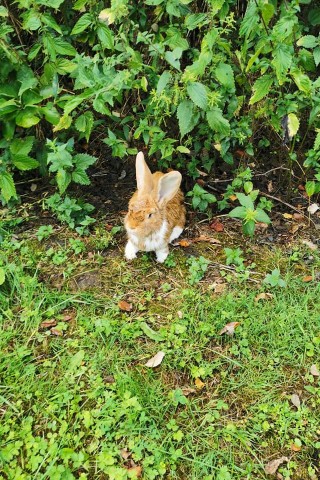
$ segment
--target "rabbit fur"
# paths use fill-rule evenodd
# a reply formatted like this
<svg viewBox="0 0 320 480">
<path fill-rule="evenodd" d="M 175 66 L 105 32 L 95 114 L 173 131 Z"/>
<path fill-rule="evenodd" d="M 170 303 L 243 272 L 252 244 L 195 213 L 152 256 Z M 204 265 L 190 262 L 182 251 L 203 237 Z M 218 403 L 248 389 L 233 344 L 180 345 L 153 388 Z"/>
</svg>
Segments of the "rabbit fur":
<svg viewBox="0 0 320 480">
<path fill-rule="evenodd" d="M 143 153 L 139 152 L 136 158 L 136 173 L 137 189 L 130 200 L 128 212 L 125 218 L 124 222 L 127 233 L 128 239 L 125 249 L 125 256 L 127 260 L 131 260 L 135 258 L 138 251 L 155 251 L 157 260 L 160 263 L 164 262 L 168 255 L 169 251 L 169 244 L 181 234 L 185 225 L 186 213 L 183 194 L 180 188 L 182 178 L 180 172 L 176 171 L 172 171 L 166 174 L 159 172 L 152 174 L 145 161 Z"/>
</svg>

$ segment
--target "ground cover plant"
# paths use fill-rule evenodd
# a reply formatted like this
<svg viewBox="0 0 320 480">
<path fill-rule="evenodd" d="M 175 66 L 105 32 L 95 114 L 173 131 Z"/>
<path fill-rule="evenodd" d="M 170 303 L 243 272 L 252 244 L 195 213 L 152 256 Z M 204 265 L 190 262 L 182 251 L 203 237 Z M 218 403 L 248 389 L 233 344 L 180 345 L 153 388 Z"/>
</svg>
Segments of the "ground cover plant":
<svg viewBox="0 0 320 480">
<path fill-rule="evenodd" d="M 7 228 L 1 255 L 0 319 L 1 367 L 0 478 L 51 478 L 55 479 L 94 478 L 126 479 L 130 478 L 211 479 L 267 479 L 273 470 L 286 479 L 318 478 L 320 391 L 319 383 L 320 329 L 318 312 L 320 255 L 310 244 L 293 245 L 290 250 L 247 246 L 243 250 L 218 246 L 214 251 L 207 244 L 198 260 L 190 263 L 181 247 L 172 251 L 164 266 L 159 267 L 150 256 L 142 256 L 131 266 L 124 262 L 122 253 L 109 247 L 119 233 L 114 229 L 102 250 L 99 226 L 91 237 L 70 238 L 68 233 L 50 228 L 33 229 L 12 237 Z M 159 352 L 165 353 L 157 367 L 151 368 L 145 365 Z"/>
</svg>

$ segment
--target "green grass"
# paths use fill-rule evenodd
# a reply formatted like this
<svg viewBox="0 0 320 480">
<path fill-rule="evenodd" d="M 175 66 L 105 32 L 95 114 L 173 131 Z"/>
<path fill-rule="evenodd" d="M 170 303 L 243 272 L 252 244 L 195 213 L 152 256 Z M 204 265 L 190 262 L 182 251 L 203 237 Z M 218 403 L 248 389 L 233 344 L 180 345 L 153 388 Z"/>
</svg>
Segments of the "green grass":
<svg viewBox="0 0 320 480">
<path fill-rule="evenodd" d="M 243 273 L 223 275 L 223 268 L 209 266 L 204 281 L 190 286 L 187 253 L 176 250 L 171 256 L 170 267 L 158 266 L 147 255 L 130 265 L 124 263 L 121 252 L 115 249 L 95 253 L 95 239 L 93 235 L 86 243 L 86 251 L 76 255 L 66 246 L 67 261 L 63 265 L 50 263 L 46 253 L 50 247 L 57 253 L 64 248 L 52 239 L 40 244 L 31 238 L 12 243 L 4 242 L 0 258 L 6 273 L 6 281 L 0 288 L 0 377 L 0 478 L 13 480 L 42 479 L 128 479 L 141 474 L 143 479 L 238 480 L 271 478 L 263 472 L 270 460 L 286 455 L 290 460 L 278 468 L 285 479 L 316 479 L 319 474 L 318 454 L 319 450 L 320 387 L 318 379 L 310 374 L 311 364 L 320 364 L 320 288 L 317 281 L 306 283 L 302 281 L 306 268 L 316 273 L 320 265 L 318 253 L 314 254 L 312 269 L 304 265 L 305 252 L 301 246 L 294 252 L 264 252 L 265 266 L 261 262 L 261 246 L 252 253 L 260 259 L 258 283 L 247 281 Z M 95 288 L 78 291 L 73 281 L 85 272 L 98 272 L 99 282 Z M 261 284 L 265 274 L 278 266 L 287 282 L 285 289 Z M 166 354 L 161 365 L 155 369 L 148 369 L 144 363 L 161 349 Z M 224 324 L 235 321 L 241 322 L 233 336 L 218 335 Z M 221 295 L 214 294 L 210 285 L 217 278 L 228 283 L 226 291 Z M 41 326 L 42 321 L 54 319 L 60 336 Z M 129 313 L 119 310 L 118 303 L 122 298 L 132 303 L 133 309 Z M 271 300 L 254 301 L 260 291 L 272 292 Z M 297 408 L 291 401 L 291 394 L 298 394 L 302 404 Z M 62 288 L 54 287 L 57 275 L 65 279 Z M 217 262 L 216 256 L 209 250 L 200 254 Z M 130 454 L 129 459 L 122 453 L 124 449 Z"/>
</svg>

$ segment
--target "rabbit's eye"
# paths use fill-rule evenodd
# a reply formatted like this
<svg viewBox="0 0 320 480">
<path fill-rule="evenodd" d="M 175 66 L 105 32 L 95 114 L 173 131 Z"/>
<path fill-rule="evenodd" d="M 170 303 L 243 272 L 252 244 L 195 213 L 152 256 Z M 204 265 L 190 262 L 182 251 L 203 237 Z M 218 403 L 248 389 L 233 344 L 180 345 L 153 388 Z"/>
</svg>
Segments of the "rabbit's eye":
<svg viewBox="0 0 320 480">
<path fill-rule="evenodd" d="M 151 213 L 149 213 L 148 216 L 148 218 L 151 218 L 153 214 Z"/>
</svg>

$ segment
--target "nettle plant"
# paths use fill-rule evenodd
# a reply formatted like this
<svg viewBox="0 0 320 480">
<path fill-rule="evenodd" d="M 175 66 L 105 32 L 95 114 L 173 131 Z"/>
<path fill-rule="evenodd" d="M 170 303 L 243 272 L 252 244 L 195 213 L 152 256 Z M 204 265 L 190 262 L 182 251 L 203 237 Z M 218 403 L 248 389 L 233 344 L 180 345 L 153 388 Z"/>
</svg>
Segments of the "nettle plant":
<svg viewBox="0 0 320 480">
<path fill-rule="evenodd" d="M 242 162 L 249 163 L 261 150 L 269 156 L 280 149 L 290 168 L 299 161 L 316 174 L 314 194 L 318 191 L 319 176 L 320 80 L 317 73 L 320 60 L 319 26 L 320 22 L 320 7 L 310 0 L 279 1 L 271 0 L 248 0 L 244 16 L 237 0 L 208 1 L 202 4 L 189 0 L 147 0 L 143 3 L 126 0 L 111 0 L 108 9 L 103 1 L 81 0 L 72 3 L 65 0 L 18 0 L 0 8 L 0 122 L 6 144 L 0 143 L 6 153 L 14 139 L 35 138 L 35 162 L 28 167 L 44 169 L 48 153 L 43 138 L 65 143 L 67 138 L 74 138 L 78 150 L 83 142 L 103 141 L 112 155 L 121 158 L 136 151 L 143 143 L 164 168 L 174 163 L 197 179 L 199 169 L 210 173 L 220 162 L 237 163 L 236 152 L 240 149 L 244 154 Z M 0 164 L 2 199 L 8 202 L 14 195 L 14 175 L 20 168 L 11 159 L 10 152 L 3 155 Z M 63 190 L 75 169 L 74 164 L 62 168 L 64 179 L 58 180 Z M 291 132 L 285 133 L 283 118 L 290 118 Z"/>
</svg>

